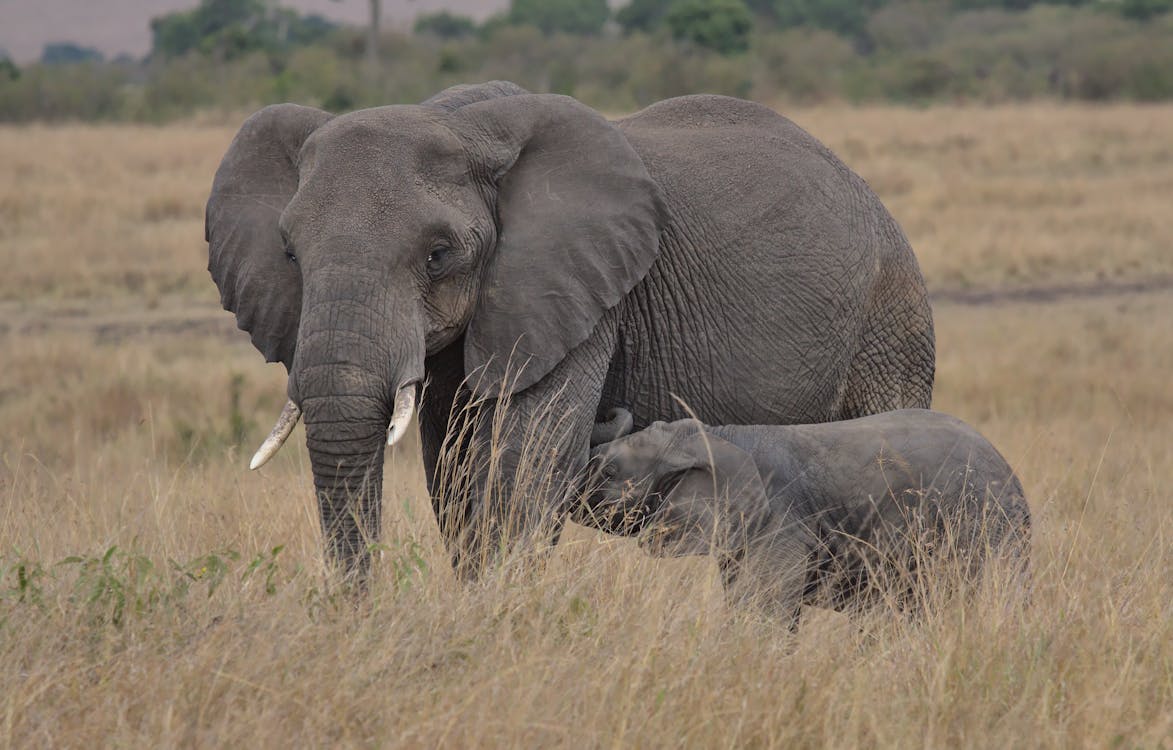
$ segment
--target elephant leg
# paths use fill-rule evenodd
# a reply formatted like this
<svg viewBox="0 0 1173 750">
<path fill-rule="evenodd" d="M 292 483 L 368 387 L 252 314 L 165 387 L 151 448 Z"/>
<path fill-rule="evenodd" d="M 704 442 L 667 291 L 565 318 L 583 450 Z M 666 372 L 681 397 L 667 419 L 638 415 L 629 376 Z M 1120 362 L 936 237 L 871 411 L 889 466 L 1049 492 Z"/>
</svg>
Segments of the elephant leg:
<svg viewBox="0 0 1173 750">
<path fill-rule="evenodd" d="M 860 346 L 851 364 L 836 419 L 843 420 L 904 408 L 930 408 L 935 368 L 935 344 L 931 311 L 919 271 L 914 267 L 888 270 L 880 281 L 860 342 Z"/>
<path fill-rule="evenodd" d="M 458 577 L 471 581 L 509 552 L 550 548 L 556 543 L 578 489 L 589 452 L 590 437 L 616 337 L 615 314 L 607 314 L 587 341 L 575 348 L 542 380 L 521 392 L 493 399 L 473 397 L 456 379 L 429 374 L 435 386 L 421 408 L 421 435 L 423 439 L 425 467 L 442 535 L 448 545 Z M 460 373 L 438 354 L 433 364 L 446 373 Z"/>
<path fill-rule="evenodd" d="M 426 383 L 418 410 L 423 465 L 428 489 L 440 532 L 456 562 L 456 538 L 465 522 L 469 504 L 446 489 L 446 477 L 441 468 L 452 464 L 453 458 L 469 453 L 473 429 L 475 408 L 468 390 L 464 385 L 463 337 L 425 360 Z"/>
</svg>

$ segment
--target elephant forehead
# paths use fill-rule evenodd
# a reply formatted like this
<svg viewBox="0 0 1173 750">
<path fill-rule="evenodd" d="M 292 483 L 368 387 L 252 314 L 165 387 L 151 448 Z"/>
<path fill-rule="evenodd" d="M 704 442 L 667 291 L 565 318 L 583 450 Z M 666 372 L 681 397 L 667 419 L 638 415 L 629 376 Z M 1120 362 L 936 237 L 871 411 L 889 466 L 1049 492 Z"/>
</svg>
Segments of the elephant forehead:
<svg viewBox="0 0 1173 750">
<path fill-rule="evenodd" d="M 328 181 L 355 182 L 373 178 L 392 184 L 415 187 L 422 183 L 463 182 L 469 170 L 463 143 L 428 109 L 412 106 L 390 106 L 352 112 L 332 119 L 307 139 L 300 156 L 303 178 Z"/>
<path fill-rule="evenodd" d="M 441 227 L 467 225 L 477 220 L 486 221 L 484 209 L 471 185 L 470 168 L 463 150 L 450 131 L 428 118 L 394 112 L 383 118 L 374 109 L 340 117 L 338 126 L 316 131 L 301 153 L 299 190 L 287 206 L 281 225 L 301 242 L 310 243 L 329 236 L 344 234 L 363 236 L 376 231 L 383 242 L 414 242 L 424 234 L 440 232 Z"/>
</svg>

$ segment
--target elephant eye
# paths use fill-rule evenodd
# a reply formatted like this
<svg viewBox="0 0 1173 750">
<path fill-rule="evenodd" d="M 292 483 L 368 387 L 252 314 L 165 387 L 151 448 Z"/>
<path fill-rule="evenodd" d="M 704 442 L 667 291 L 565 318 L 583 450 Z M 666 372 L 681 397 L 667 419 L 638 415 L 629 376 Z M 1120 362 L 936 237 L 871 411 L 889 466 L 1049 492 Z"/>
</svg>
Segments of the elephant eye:
<svg viewBox="0 0 1173 750">
<path fill-rule="evenodd" d="M 442 277 L 448 269 L 452 255 L 451 248 L 445 245 L 436 245 L 429 253 L 426 260 L 426 270 L 430 279 L 436 280 Z"/>
<path fill-rule="evenodd" d="M 282 231 L 281 236 L 284 254 L 288 261 L 295 264 L 297 263 L 297 257 L 289 238 L 288 235 L 283 232 Z"/>
</svg>

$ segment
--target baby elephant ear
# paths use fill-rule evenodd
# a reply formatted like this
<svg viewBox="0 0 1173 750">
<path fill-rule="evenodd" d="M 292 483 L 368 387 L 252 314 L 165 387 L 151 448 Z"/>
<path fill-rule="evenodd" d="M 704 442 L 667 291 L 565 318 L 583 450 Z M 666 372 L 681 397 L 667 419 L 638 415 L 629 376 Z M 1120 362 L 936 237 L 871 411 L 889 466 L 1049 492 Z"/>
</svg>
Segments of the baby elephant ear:
<svg viewBox="0 0 1173 750">
<path fill-rule="evenodd" d="M 703 429 L 690 420 L 682 420 L 667 426 L 674 438 L 668 448 L 664 450 L 661 463 L 669 471 L 699 470 L 706 473 L 720 486 L 738 487 L 756 482 L 757 486 L 761 485 L 760 475 L 752 456 L 742 448 Z"/>
<path fill-rule="evenodd" d="M 622 133 L 598 113 L 569 97 L 550 95 L 513 95 L 465 106 L 453 115 L 456 131 L 463 133 L 486 174 L 496 179 L 497 246 L 486 267 L 479 299 L 465 335 L 465 367 L 480 393 L 491 395 L 507 377 L 509 391 L 524 390 L 548 373 L 570 351 L 586 340 L 606 310 L 616 305 L 647 273 L 658 254 L 658 235 L 665 218 L 659 189 Z"/>
<path fill-rule="evenodd" d="M 238 327 L 248 332 L 255 347 L 271 362 L 281 361 L 289 371 L 293 360 L 301 307 L 301 273 L 286 257 L 277 222 L 298 187 L 297 157 L 306 138 L 333 115 L 316 109 L 290 104 L 268 106 L 249 117 L 235 136 L 216 173 L 205 213 L 205 238 L 209 244 L 209 271 L 220 291 L 223 308 L 236 314 Z"/>
</svg>

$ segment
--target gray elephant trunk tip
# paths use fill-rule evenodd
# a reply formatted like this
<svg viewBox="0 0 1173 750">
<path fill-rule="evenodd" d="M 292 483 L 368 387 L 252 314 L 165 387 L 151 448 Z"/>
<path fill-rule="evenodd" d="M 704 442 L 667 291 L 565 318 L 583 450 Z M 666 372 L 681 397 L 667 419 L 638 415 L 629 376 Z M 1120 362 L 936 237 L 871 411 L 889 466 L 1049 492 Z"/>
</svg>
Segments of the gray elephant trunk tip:
<svg viewBox="0 0 1173 750">
<path fill-rule="evenodd" d="M 606 421 L 595 424 L 592 430 L 589 445 L 594 448 L 600 445 L 620 438 L 630 433 L 634 425 L 634 418 L 630 411 L 620 407 L 614 407 L 606 413 Z"/>
</svg>

